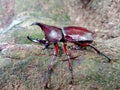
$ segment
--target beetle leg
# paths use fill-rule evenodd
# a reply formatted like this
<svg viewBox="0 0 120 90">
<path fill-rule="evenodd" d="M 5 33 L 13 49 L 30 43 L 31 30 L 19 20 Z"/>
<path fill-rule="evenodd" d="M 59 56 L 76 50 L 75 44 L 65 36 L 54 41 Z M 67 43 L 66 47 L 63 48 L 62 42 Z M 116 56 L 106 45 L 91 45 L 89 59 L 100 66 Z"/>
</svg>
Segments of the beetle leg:
<svg viewBox="0 0 120 90">
<path fill-rule="evenodd" d="M 48 83 L 53 69 L 54 60 L 55 62 L 58 52 L 58 44 L 56 44 L 58 43 L 54 44 L 54 53 L 51 61 L 50 62 L 49 66 L 48 67 L 48 71 L 47 71 L 45 79 L 46 79 L 45 86 L 45 88 L 48 88 Z"/>
<path fill-rule="evenodd" d="M 87 45 L 94 49 L 97 53 L 107 58 L 109 63 L 110 61 L 111 63 L 111 59 L 107 56 L 98 50 L 97 48 L 90 44 Z"/>
<path fill-rule="evenodd" d="M 27 40 L 28 39 L 33 42 L 36 43 L 44 45 L 44 46 L 43 50 L 49 47 L 50 43 L 46 40 L 34 39 L 30 38 L 32 37 L 27 36 Z"/>
<path fill-rule="evenodd" d="M 72 66 L 70 60 L 71 62 L 70 57 L 68 53 L 67 47 L 65 46 L 67 46 L 64 42 L 64 52 L 66 53 L 68 60 L 67 60 L 70 73 L 71 77 L 70 85 L 71 84 L 73 83 L 73 71 Z"/>
</svg>

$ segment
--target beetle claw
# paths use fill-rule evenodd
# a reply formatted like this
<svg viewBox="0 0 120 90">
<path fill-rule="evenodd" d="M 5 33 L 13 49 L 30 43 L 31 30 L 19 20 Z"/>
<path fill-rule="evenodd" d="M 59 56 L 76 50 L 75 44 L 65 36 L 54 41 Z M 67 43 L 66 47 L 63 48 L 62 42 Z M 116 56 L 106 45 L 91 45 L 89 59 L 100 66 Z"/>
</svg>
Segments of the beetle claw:
<svg viewBox="0 0 120 90">
<path fill-rule="evenodd" d="M 71 86 L 73 83 L 72 79 L 69 83 Z"/>
<path fill-rule="evenodd" d="M 48 83 L 46 83 L 44 87 L 44 89 L 50 89 L 50 87 L 48 87 Z"/>
<path fill-rule="evenodd" d="M 111 63 L 111 59 L 106 60 L 108 61 L 103 61 L 103 63 Z"/>
<path fill-rule="evenodd" d="M 109 63 L 111 63 L 111 59 L 109 57 L 108 62 Z"/>
</svg>

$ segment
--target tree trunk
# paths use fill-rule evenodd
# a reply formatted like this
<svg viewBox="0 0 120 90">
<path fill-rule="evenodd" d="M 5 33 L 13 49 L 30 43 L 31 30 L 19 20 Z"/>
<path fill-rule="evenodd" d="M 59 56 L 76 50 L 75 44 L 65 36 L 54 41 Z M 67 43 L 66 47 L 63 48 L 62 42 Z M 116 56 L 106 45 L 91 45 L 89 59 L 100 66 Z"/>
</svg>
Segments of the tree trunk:
<svg viewBox="0 0 120 90">
<path fill-rule="evenodd" d="M 0 25 L 1 28 L 5 28 L 11 23 L 15 13 L 15 0 L 0 0 L 0 5 L 1 3 L 0 8 L 0 22 L 1 20 Z"/>
</svg>

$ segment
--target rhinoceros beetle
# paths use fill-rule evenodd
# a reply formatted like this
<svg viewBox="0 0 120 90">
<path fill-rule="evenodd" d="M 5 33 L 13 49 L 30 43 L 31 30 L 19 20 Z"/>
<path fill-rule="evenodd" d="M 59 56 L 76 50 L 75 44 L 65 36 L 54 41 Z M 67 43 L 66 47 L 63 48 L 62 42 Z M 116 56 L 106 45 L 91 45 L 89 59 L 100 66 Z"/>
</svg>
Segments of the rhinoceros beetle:
<svg viewBox="0 0 120 90">
<path fill-rule="evenodd" d="M 59 46 L 58 47 L 58 42 L 62 42 L 63 43 L 63 47 L 64 51 L 67 56 L 67 60 L 70 73 L 71 78 L 70 83 L 71 85 L 73 82 L 73 71 L 72 66 L 70 60 L 70 56 L 68 52 L 67 46 L 67 42 L 69 42 L 73 43 L 78 46 L 85 47 L 90 47 L 94 49 L 97 53 L 107 58 L 108 62 L 112 61 L 111 60 L 110 58 L 101 52 L 91 44 L 93 41 L 93 34 L 95 34 L 91 31 L 85 28 L 81 27 L 73 26 L 69 26 L 61 28 L 54 26 L 49 25 L 38 22 L 35 22 L 30 25 L 35 25 L 39 26 L 42 30 L 44 34 L 45 38 L 45 40 L 35 39 L 33 39 L 29 36 L 27 36 L 28 39 L 33 42 L 37 43 L 42 44 L 47 48 L 49 47 L 49 45 L 53 44 L 54 46 L 54 51 L 52 59 L 48 67 L 48 70 L 46 74 L 45 88 L 48 88 L 49 77 L 50 78 L 53 67 L 53 63 L 55 62 L 58 52 Z"/>
</svg>

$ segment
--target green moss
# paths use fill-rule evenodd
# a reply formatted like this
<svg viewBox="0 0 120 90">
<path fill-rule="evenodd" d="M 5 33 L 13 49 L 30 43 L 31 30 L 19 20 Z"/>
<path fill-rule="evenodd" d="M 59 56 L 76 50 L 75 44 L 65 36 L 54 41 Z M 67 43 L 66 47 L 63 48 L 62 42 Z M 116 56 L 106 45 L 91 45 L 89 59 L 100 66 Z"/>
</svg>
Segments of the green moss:
<svg viewBox="0 0 120 90">
<path fill-rule="evenodd" d="M 0 55 L 0 60 L 2 60 L 2 57 Z"/>
<path fill-rule="evenodd" d="M 99 85 L 102 89 L 103 90 L 112 90 L 116 88 L 118 89 L 119 88 L 120 78 L 119 73 L 120 75 L 119 67 L 120 69 L 120 63 L 108 64 L 110 63 L 100 63 L 96 61 L 92 61 L 94 62 L 88 63 L 90 64 L 86 66 L 88 67 L 84 72 L 84 73 L 86 76 L 86 77 L 82 79 L 80 83 L 83 84 L 81 85 L 86 87 L 87 84 L 89 87 L 87 88 L 91 88 L 90 86 L 93 86 L 91 85 L 96 84 L 96 88 L 99 88 Z"/>
<path fill-rule="evenodd" d="M 67 25 L 69 23 L 70 19 L 68 15 L 66 14 L 60 15 L 62 14 L 57 13 L 53 15 L 52 18 L 53 20 L 58 21 L 63 25 Z"/>
<path fill-rule="evenodd" d="M 20 52 L 16 52 L 18 53 L 14 53 L 12 57 L 12 58 L 16 59 L 20 59 L 21 57 L 20 58 L 21 54 Z"/>
</svg>

